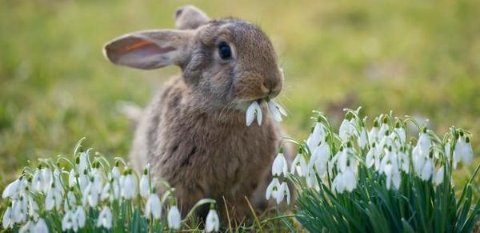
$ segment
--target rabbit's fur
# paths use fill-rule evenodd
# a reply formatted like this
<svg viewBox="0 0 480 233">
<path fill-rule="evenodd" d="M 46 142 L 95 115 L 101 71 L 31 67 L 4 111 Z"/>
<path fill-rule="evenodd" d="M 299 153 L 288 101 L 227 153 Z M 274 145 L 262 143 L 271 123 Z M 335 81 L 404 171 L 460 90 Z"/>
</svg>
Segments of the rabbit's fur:
<svg viewBox="0 0 480 233">
<path fill-rule="evenodd" d="M 144 111 L 138 124 L 131 154 L 133 167 L 140 172 L 146 163 L 150 163 L 153 176 L 163 178 L 175 188 L 175 194 L 178 199 L 182 214 L 186 214 L 197 201 L 203 198 L 215 198 L 223 214 L 227 205 L 229 217 L 238 220 L 250 214 L 246 198 L 258 209 L 266 207 L 265 189 L 270 179 L 270 168 L 280 142 L 281 131 L 278 125 L 267 113 L 265 103 L 261 104 L 264 113 L 263 122 L 260 126 L 255 123 L 248 128 L 245 123 L 245 110 L 252 101 L 276 97 L 282 88 L 283 76 L 277 64 L 277 57 L 269 39 L 257 26 L 238 19 L 230 18 L 211 20 L 200 10 L 192 6 L 186 6 L 176 11 L 176 30 L 157 30 L 134 32 L 115 39 L 105 46 L 105 54 L 109 60 L 116 64 L 143 69 L 152 69 L 172 64 L 179 65 L 183 75 L 172 78 L 154 98 Z M 220 42 L 226 42 L 231 48 L 232 58 L 225 60 L 219 57 L 218 47 Z"/>
</svg>

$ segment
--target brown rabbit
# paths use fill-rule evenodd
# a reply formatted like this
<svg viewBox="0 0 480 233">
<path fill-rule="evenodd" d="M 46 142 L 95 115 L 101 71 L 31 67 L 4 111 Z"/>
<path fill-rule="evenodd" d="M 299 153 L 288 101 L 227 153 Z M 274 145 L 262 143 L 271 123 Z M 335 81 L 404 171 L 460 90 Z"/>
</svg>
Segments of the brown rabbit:
<svg viewBox="0 0 480 233">
<path fill-rule="evenodd" d="M 229 18 L 211 20 L 200 10 L 192 6 L 185 6 L 176 11 L 176 30 L 165 29 L 133 32 L 112 40 L 104 47 L 104 53 L 112 63 L 139 69 L 154 69 L 174 64 L 181 68 L 182 75 L 171 79 L 155 97 L 144 111 L 139 121 L 131 154 L 132 165 L 140 171 L 146 163 L 151 163 L 151 173 L 168 181 L 174 188 L 183 216 L 201 198 L 215 198 L 224 215 L 227 206 L 229 217 L 239 220 L 251 214 L 246 199 L 247 197 L 257 209 L 266 208 L 265 188 L 270 180 L 270 168 L 280 142 L 281 131 L 277 123 L 273 121 L 269 114 L 265 114 L 262 125 L 255 123 L 248 128 L 245 123 L 245 111 L 251 102 L 276 97 L 282 89 L 283 76 L 277 63 L 277 56 L 269 39 L 257 26 L 239 19 Z M 265 101 L 261 105 L 263 112 L 267 113 Z"/>
</svg>

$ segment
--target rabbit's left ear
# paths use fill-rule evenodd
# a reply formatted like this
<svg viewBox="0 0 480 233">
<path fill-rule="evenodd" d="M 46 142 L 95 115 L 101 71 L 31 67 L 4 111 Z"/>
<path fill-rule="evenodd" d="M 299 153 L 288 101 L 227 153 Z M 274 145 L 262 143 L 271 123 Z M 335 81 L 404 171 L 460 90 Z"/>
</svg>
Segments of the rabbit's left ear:
<svg viewBox="0 0 480 233">
<path fill-rule="evenodd" d="M 150 30 L 131 33 L 112 40 L 105 45 L 103 51 L 108 60 L 115 64 L 140 69 L 151 69 L 160 68 L 165 66 L 174 64 L 180 66 L 187 60 L 190 53 L 190 42 L 194 35 L 194 31 L 188 30 Z"/>
<path fill-rule="evenodd" d="M 177 9 L 175 13 L 175 24 L 177 29 L 195 29 L 207 23 L 210 19 L 203 11 L 192 5 L 187 5 Z"/>
</svg>

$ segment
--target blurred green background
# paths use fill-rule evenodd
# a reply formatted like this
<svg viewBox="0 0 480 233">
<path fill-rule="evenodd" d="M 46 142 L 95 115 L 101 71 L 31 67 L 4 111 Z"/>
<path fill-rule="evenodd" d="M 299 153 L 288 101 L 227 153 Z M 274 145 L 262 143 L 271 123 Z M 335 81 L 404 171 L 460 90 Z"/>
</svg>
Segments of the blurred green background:
<svg viewBox="0 0 480 233">
<path fill-rule="evenodd" d="M 215 18 L 232 15 L 251 21 L 261 26 L 272 39 L 286 73 L 286 84 L 280 99 L 289 111 L 289 116 L 284 123 L 288 133 L 297 138 L 305 137 L 311 124 L 309 117 L 312 109 L 324 111 L 333 119 L 339 119 L 343 108 L 363 106 L 366 114 L 372 116 L 392 110 L 398 117 L 406 114 L 430 119 L 432 128 L 443 134 L 452 125 L 470 129 L 473 134 L 474 150 L 480 151 L 480 19 L 480 1 L 392 1 L 319 1 L 315 0 L 299 1 L 254 0 L 244 1 L 128 1 L 124 0 L 110 1 L 83 0 L 79 1 L 0 1 L 0 189 L 30 161 L 59 154 L 70 154 L 76 142 L 83 137 L 87 137 L 85 144 L 111 156 L 127 156 L 133 134 L 126 118 L 117 111 L 118 101 L 130 101 L 145 106 L 157 87 L 180 69 L 173 67 L 152 71 L 131 70 L 113 65 L 105 60 L 100 50 L 105 42 L 127 32 L 151 28 L 172 28 L 174 9 L 189 2 L 196 5 Z"/>
</svg>

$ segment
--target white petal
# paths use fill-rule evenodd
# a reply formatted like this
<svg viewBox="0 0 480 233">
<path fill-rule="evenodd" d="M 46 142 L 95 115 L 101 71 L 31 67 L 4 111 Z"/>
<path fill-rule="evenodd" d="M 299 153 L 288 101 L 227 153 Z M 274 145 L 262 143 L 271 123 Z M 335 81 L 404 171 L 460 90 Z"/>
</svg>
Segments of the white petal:
<svg viewBox="0 0 480 233">
<path fill-rule="evenodd" d="M 247 109 L 246 114 L 246 125 L 249 126 L 252 124 L 254 119 L 255 115 L 256 106 L 254 106 L 259 104 L 255 101 L 251 103 Z"/>
<path fill-rule="evenodd" d="M 262 110 L 259 104 L 257 103 L 255 107 L 256 107 L 255 113 L 256 113 L 257 124 L 260 125 L 262 124 L 263 115 Z"/>
<path fill-rule="evenodd" d="M 219 231 L 219 226 L 220 226 L 218 214 L 217 214 L 216 210 L 212 209 L 211 208 L 209 212 L 207 215 L 206 220 L 205 231 L 208 232 Z"/>
<path fill-rule="evenodd" d="M 13 220 L 12 211 L 11 207 L 8 207 L 3 216 L 3 219 L 2 224 L 4 229 L 7 229 L 13 226 Z"/>
<path fill-rule="evenodd" d="M 433 180 L 434 185 L 438 186 L 439 185 L 442 183 L 443 183 L 444 177 L 444 173 L 445 171 L 444 166 L 441 166 L 435 174 Z"/>
<path fill-rule="evenodd" d="M 421 173 L 420 178 L 425 181 L 429 180 L 431 178 L 433 171 L 434 168 L 433 163 L 431 159 L 427 159 Z"/>
<path fill-rule="evenodd" d="M 48 227 L 46 223 L 43 219 L 39 219 L 35 226 L 35 231 L 33 232 L 40 233 L 47 233 L 49 232 Z"/>
<path fill-rule="evenodd" d="M 266 192 L 266 198 L 268 201 L 271 197 L 275 197 L 276 190 L 278 190 L 278 188 L 280 185 L 278 178 L 273 178 L 271 182 L 267 187 Z"/>
<path fill-rule="evenodd" d="M 3 194 L 2 195 L 2 199 L 11 198 L 17 194 L 18 186 L 19 188 L 20 181 L 18 179 L 7 185 L 7 186 L 4 190 Z"/>
<path fill-rule="evenodd" d="M 161 206 L 161 202 L 157 194 L 151 193 L 147 201 L 145 210 L 145 214 L 147 217 L 152 216 L 153 216 L 154 219 L 160 219 L 161 215 L 162 208 Z"/>
<path fill-rule="evenodd" d="M 354 172 L 352 168 L 347 168 L 349 169 L 346 169 L 343 176 L 345 187 L 345 189 L 349 192 L 353 191 L 356 187 L 356 178 Z"/>
<path fill-rule="evenodd" d="M 168 225 L 170 229 L 176 229 L 176 230 L 180 229 L 181 225 L 181 218 L 180 213 L 177 207 L 176 206 L 172 206 L 169 211 L 168 214 L 167 219 Z"/>
<path fill-rule="evenodd" d="M 140 195 L 145 199 L 149 197 L 150 193 L 150 187 L 148 173 L 147 175 L 143 174 L 140 180 Z"/>
<path fill-rule="evenodd" d="M 283 154 L 281 153 L 279 153 L 276 157 L 273 163 L 272 168 L 272 175 L 277 176 L 281 176 L 282 174 L 285 178 L 288 174 L 288 165 L 286 160 Z"/>
<path fill-rule="evenodd" d="M 105 205 L 100 213 L 97 222 L 97 227 L 101 227 L 102 226 L 108 229 L 110 229 L 112 226 L 112 215 L 111 211 L 108 206 L 107 208 Z"/>
</svg>

